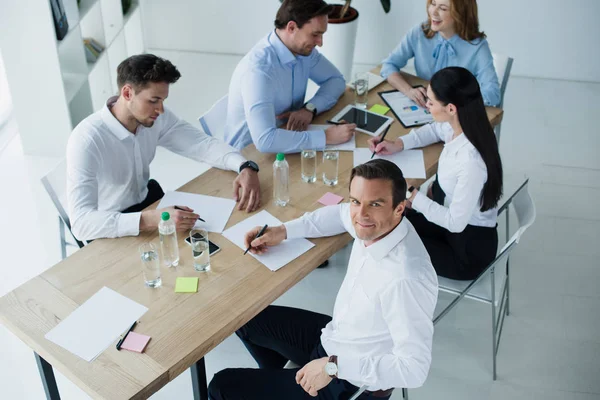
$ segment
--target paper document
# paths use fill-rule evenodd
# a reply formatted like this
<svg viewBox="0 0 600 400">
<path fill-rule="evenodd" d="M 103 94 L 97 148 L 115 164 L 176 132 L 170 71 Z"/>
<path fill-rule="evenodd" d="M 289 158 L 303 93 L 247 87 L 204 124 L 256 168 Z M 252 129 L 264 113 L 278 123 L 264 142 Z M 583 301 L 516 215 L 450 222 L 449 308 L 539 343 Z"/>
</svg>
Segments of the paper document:
<svg viewBox="0 0 600 400">
<path fill-rule="evenodd" d="M 326 145 L 325 150 L 349 151 L 353 151 L 356 148 L 355 137 L 354 134 L 351 139 L 347 142 L 340 144 L 330 145 Z M 308 131 L 315 130 L 325 130 L 329 127 L 334 125 L 326 125 L 310 124 L 307 129 Z M 323 150 L 321 149 L 315 149 L 318 150 Z"/>
<path fill-rule="evenodd" d="M 314 244 L 306 239 L 301 238 L 297 239 L 285 240 L 277 246 L 269 247 L 267 253 L 260 255 L 255 255 L 249 252 L 245 256 L 252 256 L 263 264 L 272 271 L 276 271 L 312 248 Z M 236 225 L 224 231 L 223 235 L 232 242 L 245 251 L 244 240 L 245 234 L 253 228 L 257 226 L 263 226 L 266 224 L 270 227 L 278 226 L 282 224 L 278 219 L 264 210 L 242 221 Z"/>
<path fill-rule="evenodd" d="M 46 334 L 45 338 L 89 362 L 93 360 L 112 344 L 116 344 L 118 338 L 127 332 L 133 322 L 138 320 L 148 309 L 141 305 L 107 287 L 104 287 L 75 310 L 55 327 Z"/>
<path fill-rule="evenodd" d="M 428 110 L 419 106 L 412 100 L 399 91 L 388 91 L 379 93 L 380 96 L 391 109 L 395 116 L 405 127 L 409 127 L 421 125 L 432 122 L 433 118 Z"/>
<path fill-rule="evenodd" d="M 171 191 L 166 193 L 156 208 L 163 208 L 171 206 L 186 206 L 192 208 L 196 214 L 200 215 L 206 222 L 198 220 L 194 227 L 208 230 L 209 232 L 222 233 L 233 210 L 236 204 L 235 200 L 197 194 L 182 192 L 175 192 Z"/>
<path fill-rule="evenodd" d="M 401 170 L 405 178 L 422 179 L 426 179 L 426 174 L 424 162 L 423 152 L 420 148 L 415 150 L 406 150 L 390 155 L 381 156 L 376 154 L 373 159 L 379 158 L 388 160 L 396 164 Z M 356 166 L 368 162 L 371 158 L 372 152 L 367 148 L 357 148 L 354 152 L 354 166 Z"/>
<path fill-rule="evenodd" d="M 369 79 L 368 86 L 368 90 L 370 91 L 380 84 L 385 81 L 385 78 L 384 78 L 379 75 L 369 72 L 368 73 Z M 354 81 L 347 83 L 347 86 L 354 88 Z"/>
</svg>

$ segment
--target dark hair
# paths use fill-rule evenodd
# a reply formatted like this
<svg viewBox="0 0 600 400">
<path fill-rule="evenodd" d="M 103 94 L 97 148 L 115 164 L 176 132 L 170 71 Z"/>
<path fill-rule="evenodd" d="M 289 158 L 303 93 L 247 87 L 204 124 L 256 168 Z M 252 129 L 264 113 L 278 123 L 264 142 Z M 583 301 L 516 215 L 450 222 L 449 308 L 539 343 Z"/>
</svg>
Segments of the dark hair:
<svg viewBox="0 0 600 400">
<path fill-rule="evenodd" d="M 375 179 L 382 179 L 392 181 L 392 194 L 393 208 L 406 199 L 406 195 L 407 185 L 401 170 L 397 165 L 387 160 L 381 159 L 375 159 L 359 165 L 352 169 L 350 179 L 350 186 L 354 177 L 358 176 L 368 180 Z"/>
<path fill-rule="evenodd" d="M 138 91 L 145 88 L 149 82 L 166 82 L 170 84 L 174 83 L 179 79 L 181 75 L 175 66 L 169 61 L 156 56 L 152 54 L 141 54 L 129 57 L 120 63 L 117 69 L 117 82 L 119 90 L 126 84 L 131 84 L 137 92 Z"/>
<path fill-rule="evenodd" d="M 312 18 L 323 15 L 327 15 L 332 11 L 333 7 L 322 0 L 284 0 L 281 5 L 277 13 L 274 23 L 277 29 L 284 29 L 290 21 L 294 21 L 297 25 L 299 29 Z"/>
<path fill-rule="evenodd" d="M 495 207 L 503 193 L 503 176 L 502 165 L 495 134 L 487 116 L 479 85 L 473 74 L 463 67 L 447 67 L 434 74 L 430 82 L 430 86 L 436 98 L 443 104 L 454 104 L 457 108 L 458 119 L 464 134 L 477 150 L 481 156 L 487 168 L 487 180 L 483 188 L 480 199 L 481 211 L 486 211 Z"/>
</svg>

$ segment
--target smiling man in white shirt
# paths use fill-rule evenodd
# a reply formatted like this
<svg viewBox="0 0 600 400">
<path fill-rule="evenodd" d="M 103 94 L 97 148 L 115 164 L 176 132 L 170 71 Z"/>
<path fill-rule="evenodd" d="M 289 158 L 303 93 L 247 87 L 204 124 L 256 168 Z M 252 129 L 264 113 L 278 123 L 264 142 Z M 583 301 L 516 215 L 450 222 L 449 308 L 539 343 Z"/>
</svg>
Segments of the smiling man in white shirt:
<svg viewBox="0 0 600 400">
<path fill-rule="evenodd" d="M 258 364 L 261 369 L 227 369 L 216 374 L 208 389 L 212 400 L 251 399 L 305 399 L 308 395 L 322 399 L 347 399 L 363 385 L 367 390 L 359 399 L 388 399 L 395 387 L 413 388 L 421 386 L 427 377 L 430 365 L 433 328 L 432 319 L 437 299 L 437 277 L 426 250 L 411 223 L 402 216 L 405 207 L 406 183 L 399 168 L 389 161 L 377 159 L 353 168 L 350 183 L 350 203 L 325 207 L 277 227 L 269 227 L 262 237 L 255 239 L 259 226 L 246 234 L 246 246 L 250 246 L 253 253 L 260 254 L 288 238 L 330 236 L 347 232 L 355 238 L 346 275 L 337 296 L 332 317 L 300 309 L 275 306 L 268 307 L 236 332 Z M 282 369 L 288 359 L 303 367 L 299 369 Z"/>
<path fill-rule="evenodd" d="M 179 118 L 163 105 L 169 93 L 169 86 L 180 78 L 180 72 L 169 61 L 150 54 L 142 54 L 125 59 L 117 68 L 119 96 L 111 97 L 102 109 L 83 120 L 74 130 L 69 139 L 67 147 L 67 188 L 68 210 L 74 235 L 81 240 L 88 240 L 138 235 L 142 231 L 149 231 L 157 229 L 162 211 L 168 211 L 180 231 L 190 230 L 199 216 L 184 204 L 178 209 L 171 207 L 158 210 L 142 210 L 159 199 L 165 194 L 159 184 L 149 178 L 149 166 L 155 154 L 157 146 L 162 146 L 178 154 L 219 168 L 232 170 L 239 174 L 233 181 L 234 197 L 239 203 L 239 209 L 245 208 L 249 213 L 260 206 L 260 189 L 257 164 L 247 160 L 234 148 L 217 139 L 213 138 Z"/>
</svg>

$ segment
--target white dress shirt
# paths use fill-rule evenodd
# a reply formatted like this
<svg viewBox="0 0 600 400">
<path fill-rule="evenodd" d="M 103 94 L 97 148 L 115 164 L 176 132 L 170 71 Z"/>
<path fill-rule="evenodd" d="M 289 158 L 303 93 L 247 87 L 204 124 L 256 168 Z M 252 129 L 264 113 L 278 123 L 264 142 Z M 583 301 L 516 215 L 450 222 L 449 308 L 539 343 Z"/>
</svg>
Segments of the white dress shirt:
<svg viewBox="0 0 600 400">
<path fill-rule="evenodd" d="M 438 293 L 437 277 L 427 252 L 418 235 L 409 221 L 405 218 L 386 236 L 368 247 L 357 237 L 351 221 L 349 203 L 322 208 L 295 220 L 285 223 L 288 238 L 329 236 L 345 232 L 349 233 L 355 238 L 346 275 L 336 298 L 332 320 L 322 331 L 321 342 L 327 354 L 338 356 L 338 377 L 358 386 L 367 385 L 367 390 L 373 391 L 399 387 L 412 388 L 421 386 L 427 377 L 431 362 L 433 327 L 432 320 Z"/>
<path fill-rule="evenodd" d="M 110 110 L 117 98 L 113 96 L 101 110 L 91 115 L 77 125 L 69 139 L 67 147 L 67 189 L 68 211 L 73 233 L 79 240 L 86 240 L 138 235 L 141 212 L 122 214 L 121 211 L 144 200 L 148 192 L 147 185 L 150 175 L 149 166 L 154 157 L 158 144 L 180 155 L 221 168 L 236 171 L 245 160 L 234 148 L 217 139 L 213 138 L 179 118 L 166 108 L 149 129 L 140 125 L 134 135 L 128 131 L 115 117 Z"/>
<path fill-rule="evenodd" d="M 426 146 L 441 141 L 445 143 L 438 164 L 438 181 L 446 196 L 443 206 L 429 199 L 425 194 L 418 192 L 412 203 L 412 207 L 423 214 L 427 220 L 440 226 L 454 233 L 462 232 L 469 225 L 488 227 L 495 227 L 497 222 L 497 207 L 486 211 L 482 213 L 480 200 L 484 184 L 487 180 L 487 168 L 480 154 L 463 133 L 452 139 L 454 133 L 450 123 L 439 123 L 435 122 L 411 131 L 408 135 L 401 137 L 404 143 L 404 149 L 409 149 Z"/>
</svg>

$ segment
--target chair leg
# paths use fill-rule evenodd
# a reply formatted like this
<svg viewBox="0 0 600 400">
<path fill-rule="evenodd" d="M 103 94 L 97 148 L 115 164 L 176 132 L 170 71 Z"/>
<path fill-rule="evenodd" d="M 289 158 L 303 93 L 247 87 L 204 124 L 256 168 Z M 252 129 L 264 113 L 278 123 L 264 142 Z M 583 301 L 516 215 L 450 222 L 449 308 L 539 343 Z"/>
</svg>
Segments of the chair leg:
<svg viewBox="0 0 600 400">
<path fill-rule="evenodd" d="M 61 256 L 63 260 L 67 257 L 66 253 L 66 249 L 67 243 L 65 237 L 65 225 L 61 217 L 60 216 L 58 217 L 59 221 L 60 240 L 61 252 Z"/>
<path fill-rule="evenodd" d="M 510 273 L 509 262 L 510 256 L 507 257 L 506 272 L 506 298 L 505 311 L 505 315 L 507 316 L 509 315 L 510 295 Z"/>
<path fill-rule="evenodd" d="M 402 397 L 407 400 L 408 400 L 408 390 L 406 388 L 402 388 Z"/>
<path fill-rule="evenodd" d="M 493 380 L 496 381 L 496 320 L 496 310 L 495 301 L 496 303 L 495 294 L 495 271 L 493 267 L 490 272 L 491 272 L 491 292 L 492 326 L 492 345 L 493 367 Z"/>
</svg>

